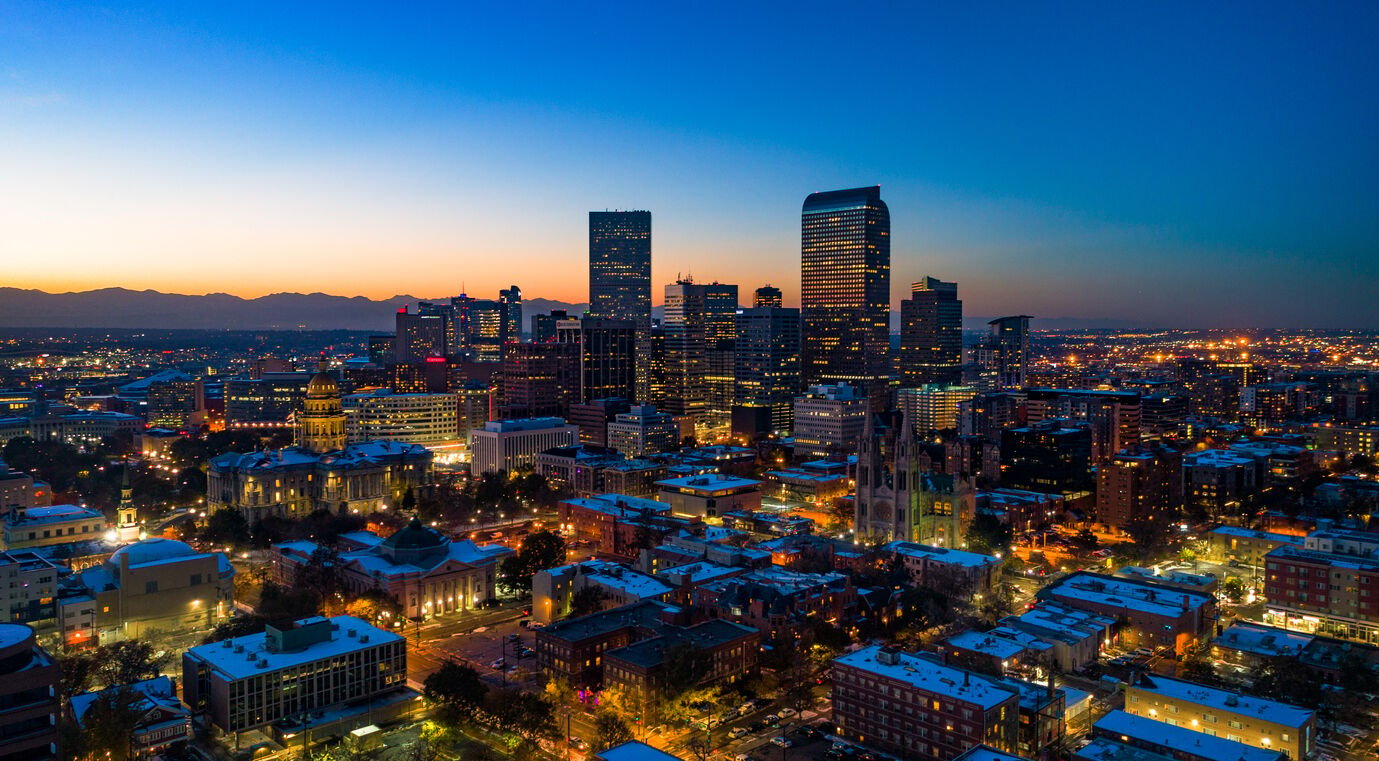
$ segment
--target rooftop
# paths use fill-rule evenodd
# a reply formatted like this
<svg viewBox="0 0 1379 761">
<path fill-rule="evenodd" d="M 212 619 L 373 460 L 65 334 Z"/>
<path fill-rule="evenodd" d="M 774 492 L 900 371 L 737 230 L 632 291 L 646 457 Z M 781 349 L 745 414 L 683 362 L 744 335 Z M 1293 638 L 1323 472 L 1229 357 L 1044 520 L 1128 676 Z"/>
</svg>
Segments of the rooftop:
<svg viewBox="0 0 1379 761">
<path fill-rule="evenodd" d="M 960 669 L 947 666 L 915 654 L 886 649 L 879 646 L 868 646 L 835 659 L 835 665 L 848 666 L 904 683 L 931 694 L 944 695 L 989 709 L 1018 698 L 1014 690 L 998 686 L 988 678 Z"/>
<path fill-rule="evenodd" d="M 955 758 L 954 761 L 1029 761 L 1023 757 L 1003 752 L 985 745 L 979 745 L 972 748 Z"/>
<path fill-rule="evenodd" d="M 1186 754 L 1215 761 L 1278 761 L 1285 755 L 1280 751 L 1273 751 L 1255 747 L 1147 718 L 1137 717 L 1120 710 L 1112 710 L 1093 725 L 1098 736 L 1107 736 L 1132 738 L 1148 743 L 1173 749 L 1177 753 Z"/>
<path fill-rule="evenodd" d="M 641 742 L 630 741 L 596 753 L 595 757 L 604 761 L 681 761 L 679 758 Z"/>
<path fill-rule="evenodd" d="M 330 639 L 312 644 L 301 650 L 290 652 L 275 652 L 268 650 L 265 643 L 267 632 L 247 635 L 191 648 L 186 655 L 209 666 L 229 680 L 239 680 L 375 647 L 381 644 L 403 640 L 402 636 L 378 628 L 352 616 L 335 616 L 328 620 L 332 628 Z M 303 619 L 293 623 L 298 626 L 313 623 L 318 619 Z"/>
<path fill-rule="evenodd" d="M 1123 579 L 1097 573 L 1077 572 L 1041 590 L 1040 594 L 1056 595 L 1064 600 L 1078 600 L 1106 606 L 1137 610 L 1144 613 L 1177 618 L 1184 610 L 1193 610 L 1208 604 L 1214 599 L 1211 595 L 1146 581 Z"/>
<path fill-rule="evenodd" d="M 1000 561 L 996 557 L 977 553 L 904 541 L 895 541 L 882 546 L 883 550 L 909 557 L 921 557 L 944 563 L 974 567 L 978 567 L 996 564 Z"/>
<path fill-rule="evenodd" d="M 1296 655 L 1302 652 L 1315 638 L 1311 635 L 1244 621 L 1236 621 L 1213 641 L 1213 645 L 1264 656 Z"/>
<path fill-rule="evenodd" d="M 1231 526 L 1221 526 L 1211 530 L 1209 533 L 1222 536 L 1257 539 L 1289 544 L 1302 545 L 1304 537 L 1255 530 Z"/>
<path fill-rule="evenodd" d="M 987 655 L 1003 660 L 1014 658 L 1025 652 L 1026 648 L 1020 643 L 1004 637 L 990 633 L 982 633 L 969 630 L 954 635 L 945 640 L 949 646 Z"/>
<path fill-rule="evenodd" d="M 103 515 L 98 511 L 76 505 L 64 504 L 42 507 L 33 507 L 12 514 L 8 521 L 15 525 L 37 525 L 78 520 L 103 520 Z"/>
<path fill-rule="evenodd" d="M 753 489 L 760 486 L 761 482 L 753 479 L 744 478 L 718 473 L 713 473 L 663 480 L 655 482 L 659 487 L 679 490 L 685 492 L 718 492 L 728 490 L 736 491 Z"/>
<path fill-rule="evenodd" d="M 1293 727 L 1301 727 L 1315 717 L 1314 711 L 1272 700 L 1244 695 L 1191 682 L 1155 675 L 1144 675 L 1138 683 L 1132 685 L 1127 689 L 1139 689 L 1158 694 L 1168 698 L 1210 707 L 1217 710 L 1252 716 L 1266 722 Z"/>
</svg>

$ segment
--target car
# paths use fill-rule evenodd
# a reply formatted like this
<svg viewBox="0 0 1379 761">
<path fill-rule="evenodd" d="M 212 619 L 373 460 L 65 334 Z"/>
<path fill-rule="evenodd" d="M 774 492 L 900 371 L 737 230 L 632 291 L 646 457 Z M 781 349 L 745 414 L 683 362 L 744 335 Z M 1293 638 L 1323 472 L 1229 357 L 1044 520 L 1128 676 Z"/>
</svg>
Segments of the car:
<svg viewBox="0 0 1379 761">
<path fill-rule="evenodd" d="M 472 630 L 472 633 L 477 634 L 485 633 L 489 630 L 489 626 L 480 626 Z"/>
<path fill-rule="evenodd" d="M 877 761 L 877 756 L 873 753 L 869 751 L 864 751 L 857 756 L 858 761 Z"/>
<path fill-rule="evenodd" d="M 750 713 L 756 709 L 754 702 L 748 701 L 739 706 L 737 710 L 740 715 L 744 716 Z"/>
<path fill-rule="evenodd" d="M 762 732 L 767 726 L 765 722 L 758 720 L 749 725 L 749 730 L 754 733 Z"/>
<path fill-rule="evenodd" d="M 805 725 L 800 727 L 796 730 L 796 734 L 806 739 L 812 740 L 821 735 L 821 733 L 814 727 L 809 725 Z"/>
<path fill-rule="evenodd" d="M 733 739 L 738 739 L 748 734 L 749 730 L 744 727 L 736 727 L 729 731 L 729 736 Z"/>
<path fill-rule="evenodd" d="M 582 751 L 587 749 L 589 747 L 587 742 L 577 737 L 572 736 L 567 739 L 571 748 L 572 747 Z"/>
<path fill-rule="evenodd" d="M 794 708 L 784 707 L 777 712 L 777 715 L 782 719 L 790 718 L 796 716 L 798 712 Z"/>
<path fill-rule="evenodd" d="M 528 649 L 524 649 L 519 651 L 517 655 L 518 658 L 530 658 L 535 656 L 535 651 Z"/>
<path fill-rule="evenodd" d="M 502 670 L 506 664 L 506 663 L 504 658 L 499 658 L 489 663 L 489 668 L 496 670 Z"/>
<path fill-rule="evenodd" d="M 746 753 L 739 753 L 734 757 L 734 761 L 751 761 L 751 756 Z"/>
<path fill-rule="evenodd" d="M 510 641 L 520 641 L 521 637 L 519 633 L 514 632 L 507 635 L 507 639 Z"/>
<path fill-rule="evenodd" d="M 793 742 L 788 737 L 782 736 L 778 736 L 769 740 L 772 744 L 782 748 L 788 748 L 793 747 Z"/>
<path fill-rule="evenodd" d="M 768 714 L 764 719 L 767 724 L 773 726 L 779 724 L 780 720 L 780 716 L 776 714 Z"/>
<path fill-rule="evenodd" d="M 832 722 L 827 721 L 814 725 L 820 734 L 830 734 L 834 733 L 836 728 Z"/>
</svg>

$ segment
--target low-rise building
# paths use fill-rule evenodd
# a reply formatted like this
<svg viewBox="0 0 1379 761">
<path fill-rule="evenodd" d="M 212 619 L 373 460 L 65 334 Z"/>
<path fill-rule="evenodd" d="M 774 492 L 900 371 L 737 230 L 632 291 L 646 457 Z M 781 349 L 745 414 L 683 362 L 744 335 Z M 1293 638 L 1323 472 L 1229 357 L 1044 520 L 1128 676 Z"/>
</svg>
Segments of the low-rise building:
<svg viewBox="0 0 1379 761">
<path fill-rule="evenodd" d="M 913 583 L 949 593 L 970 595 L 989 592 L 999 578 L 1001 562 L 997 557 L 967 551 L 903 541 L 895 541 L 882 546 L 880 550 L 883 556 L 898 559 L 907 571 Z"/>
<path fill-rule="evenodd" d="M 342 396 L 342 405 L 347 417 L 347 442 L 362 443 L 368 441 L 389 441 L 427 446 L 454 444 L 462 441 L 468 429 L 461 431 L 458 396 L 452 393 L 394 393 L 386 388 L 368 392 Z"/>
<path fill-rule="evenodd" d="M 839 735 L 889 753 L 948 761 L 981 744 L 1006 752 L 1015 752 L 1018 743 L 1019 697 L 1015 690 L 998 685 L 994 680 L 918 655 L 872 645 L 834 659 L 832 685 L 833 719 Z"/>
<path fill-rule="evenodd" d="M 495 597 L 497 568 L 503 559 L 514 554 L 514 550 L 501 544 L 478 545 L 468 539 L 453 541 L 439 530 L 423 525 L 415 516 L 407 526 L 384 539 L 369 532 L 355 532 L 349 536 L 358 549 L 342 552 L 337 556 L 340 580 L 345 589 L 357 594 L 379 588 L 398 601 L 409 618 L 427 618 L 477 609 Z M 307 565 L 319 546 L 306 540 L 276 545 L 274 560 L 280 580 L 289 583 L 296 578 L 297 570 Z"/>
<path fill-rule="evenodd" d="M 546 418 L 488 421 L 482 429 L 471 432 L 470 447 L 472 452 L 471 471 L 475 475 L 487 472 L 510 472 L 533 465 L 538 454 L 553 448 L 574 446 L 579 440 L 579 427 L 567 423 L 563 418 Z"/>
<path fill-rule="evenodd" d="M 6 622 L 36 625 L 40 622 L 51 623 L 57 612 L 56 606 L 58 581 L 67 570 L 33 551 L 0 551 L 0 614 Z"/>
<path fill-rule="evenodd" d="M 567 536 L 574 540 L 593 543 L 601 555 L 629 560 L 637 559 L 642 551 L 659 545 L 668 535 L 681 531 L 703 533 L 703 523 L 697 518 L 670 515 L 670 505 L 654 500 L 617 494 L 603 494 L 590 497 L 564 500 L 558 504 L 559 521 Z"/>
<path fill-rule="evenodd" d="M 1093 725 L 1093 737 L 1108 740 L 1113 751 L 1115 744 L 1127 746 L 1181 761 L 1284 761 L 1287 757 L 1283 751 L 1259 748 L 1222 736 L 1214 736 L 1183 726 L 1174 726 L 1119 710 L 1112 710 Z M 1073 757 L 1093 761 L 1110 761 L 1128 756 L 1088 755 L 1080 752 Z M 1128 755 L 1135 761 L 1141 761 L 1137 756 Z"/>
<path fill-rule="evenodd" d="M 1137 566 L 1125 566 L 1113 572 L 1116 577 L 1130 579 L 1138 579 L 1180 588 L 1211 594 L 1215 593 L 1219 585 L 1219 580 L 1214 576 L 1206 574 L 1197 574 L 1176 570 L 1160 571 L 1156 569 Z"/>
<path fill-rule="evenodd" d="M 713 618 L 720 618 L 744 624 L 761 631 L 765 639 L 775 642 L 813 641 L 813 626 L 817 621 L 840 628 L 853 618 L 857 607 L 857 593 L 848 576 L 838 573 L 807 573 L 772 566 L 739 573 L 721 573 L 709 579 L 712 569 L 696 568 L 694 577 L 685 582 L 690 588 L 687 596 L 694 608 Z M 687 566 L 661 572 L 660 577 L 686 579 Z"/>
<path fill-rule="evenodd" d="M 765 473 L 767 488 L 771 495 L 784 502 L 793 502 L 817 505 L 825 505 L 836 499 L 847 495 L 851 488 L 847 473 L 816 471 L 803 467 L 769 471 Z"/>
<path fill-rule="evenodd" d="M 652 636 L 604 653 L 603 678 L 605 687 L 618 687 L 635 703 L 647 704 L 673 690 L 730 684 L 754 673 L 760 650 L 761 633 L 753 628 L 721 619 L 712 619 L 687 627 L 662 627 Z M 697 652 L 707 666 L 698 683 L 692 685 L 668 684 L 667 665 L 681 647 Z"/>
<path fill-rule="evenodd" d="M 92 692 L 81 693 L 70 698 L 68 709 L 73 722 L 84 729 L 87 716 L 93 706 L 121 689 L 130 692 L 129 707 L 136 716 L 130 731 L 130 759 L 151 759 L 160 756 L 173 747 L 188 742 L 192 737 L 192 725 L 190 713 L 177 694 L 173 680 L 165 675 L 155 678 Z"/>
<path fill-rule="evenodd" d="M 107 521 L 99 511 L 75 505 L 65 504 L 43 507 L 21 508 L 12 511 L 5 516 L 3 526 L 4 541 L 7 549 L 21 549 L 60 544 L 101 537 L 107 529 Z"/>
<path fill-rule="evenodd" d="M 1265 555 L 1265 588 L 1266 604 L 1264 622 L 1291 630 L 1322 634 L 1379 645 L 1379 559 L 1354 555 L 1330 553 L 1285 546 L 1277 548 Z"/>
<path fill-rule="evenodd" d="M 668 504 L 674 513 L 702 518 L 717 518 L 729 512 L 754 512 L 761 508 L 762 500 L 759 481 L 725 474 L 704 474 L 660 481 L 656 485 L 661 488 L 657 499 Z"/>
<path fill-rule="evenodd" d="M 195 647 L 184 653 L 182 664 L 184 699 L 192 710 L 226 733 L 274 725 L 281 738 L 302 731 L 312 715 L 328 715 L 335 723 L 353 716 L 359 726 L 387 721 L 413 705 L 416 694 L 407 687 L 407 656 L 404 638 L 349 616 L 303 618 L 286 627 L 269 626 L 262 632 Z"/>
<path fill-rule="evenodd" d="M 805 517 L 784 513 L 761 511 L 729 511 L 721 515 L 723 527 L 744 531 L 756 538 L 763 539 L 812 533 L 814 529 L 814 521 Z"/>
<path fill-rule="evenodd" d="M 1168 647 L 1181 656 L 1201 639 L 1209 635 L 1217 620 L 1215 596 L 1157 583 L 1078 571 L 1038 591 L 1038 599 L 1058 602 L 1066 606 L 1113 618 L 1120 624 L 1115 636 L 1124 647 Z"/>
<path fill-rule="evenodd" d="M 63 643 L 69 647 L 85 647 L 144 636 L 150 630 L 191 630 L 208 628 L 233 612 L 233 567 L 224 553 L 203 553 L 180 541 L 154 537 L 125 546 L 101 564 L 88 567 L 62 580 L 58 601 L 58 614 Z"/>
<path fill-rule="evenodd" d="M 1045 601 L 1019 614 L 1003 618 L 996 632 L 1005 629 L 1036 637 L 1052 646 L 1051 655 L 1057 666 L 1064 672 L 1077 671 L 1098 660 L 1103 647 L 1109 644 L 1116 621 L 1114 617 L 1097 614 L 1053 602 Z"/>
<path fill-rule="evenodd" d="M 674 450 L 680 443 L 680 428 L 674 416 L 668 413 L 660 412 L 652 405 L 634 405 L 628 411 L 617 414 L 614 421 L 607 424 L 607 446 L 629 457 L 638 457 Z"/>
<path fill-rule="evenodd" d="M 1257 669 L 1282 658 L 1299 657 L 1316 636 L 1246 621 L 1236 621 L 1211 642 L 1211 657 L 1216 660 L 1250 669 Z"/>
<path fill-rule="evenodd" d="M 1206 551 L 1203 559 L 1217 563 L 1229 563 L 1233 561 L 1239 564 L 1258 567 L 1264 564 L 1264 556 L 1274 549 L 1284 546 L 1303 547 L 1304 537 L 1286 534 L 1268 532 L 1230 526 L 1220 526 L 1209 531 L 1206 535 Z"/>
<path fill-rule="evenodd" d="M 1148 718 L 1174 726 L 1181 726 L 1267 750 L 1283 751 L 1292 759 L 1307 759 L 1314 750 L 1316 712 L 1283 703 L 1153 674 L 1144 674 L 1125 687 L 1125 711 L 1134 716 Z"/>
<path fill-rule="evenodd" d="M 571 615 L 573 602 L 579 593 L 591 589 L 602 598 L 601 607 L 606 608 L 623 606 L 646 599 L 665 599 L 673 590 L 671 586 L 654 577 L 613 562 L 590 560 L 540 571 L 532 577 L 532 618 L 542 623 L 550 623 Z"/>
</svg>

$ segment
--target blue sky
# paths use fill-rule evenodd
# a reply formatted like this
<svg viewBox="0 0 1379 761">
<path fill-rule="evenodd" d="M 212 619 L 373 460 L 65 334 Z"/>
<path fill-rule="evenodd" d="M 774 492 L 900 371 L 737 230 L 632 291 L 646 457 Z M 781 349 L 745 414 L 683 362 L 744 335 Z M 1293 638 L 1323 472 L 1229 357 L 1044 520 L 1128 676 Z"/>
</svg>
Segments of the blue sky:
<svg viewBox="0 0 1379 761">
<path fill-rule="evenodd" d="M 654 283 L 668 283 L 680 272 L 752 287 L 769 281 L 798 298 L 798 206 L 814 190 L 879 183 L 893 216 L 893 276 L 897 298 L 925 273 L 958 281 L 968 314 L 1106 317 L 1157 325 L 1379 327 L 1379 25 L 1374 3 L 1000 4 L 948 10 L 910 3 L 350 5 L 342 3 L 57 5 L 0 1 L 0 246 L 1 284 L 61 290 L 108 286 L 251 295 L 289 290 L 371 295 L 485 293 L 515 281 L 530 295 L 583 300 L 587 210 L 646 207 L 654 212 Z"/>
</svg>

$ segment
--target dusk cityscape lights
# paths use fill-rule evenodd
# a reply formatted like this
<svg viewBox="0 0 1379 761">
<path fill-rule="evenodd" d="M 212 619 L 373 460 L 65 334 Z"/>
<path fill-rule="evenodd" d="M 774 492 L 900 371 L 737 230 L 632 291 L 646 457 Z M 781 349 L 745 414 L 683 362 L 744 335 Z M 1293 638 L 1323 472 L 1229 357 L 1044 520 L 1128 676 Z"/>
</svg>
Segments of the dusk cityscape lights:
<svg viewBox="0 0 1379 761">
<path fill-rule="evenodd" d="M 1379 757 L 1379 76 L 1379 8 L 1342 1 L 1328 5 L 1003 7 L 745 5 L 75 5 L 15 4 L 0 10 L 0 131 L 9 150 L 0 181 L 0 688 L 0 761 L 1358 761 Z"/>
</svg>

